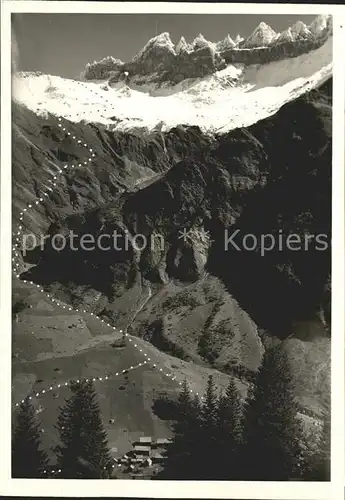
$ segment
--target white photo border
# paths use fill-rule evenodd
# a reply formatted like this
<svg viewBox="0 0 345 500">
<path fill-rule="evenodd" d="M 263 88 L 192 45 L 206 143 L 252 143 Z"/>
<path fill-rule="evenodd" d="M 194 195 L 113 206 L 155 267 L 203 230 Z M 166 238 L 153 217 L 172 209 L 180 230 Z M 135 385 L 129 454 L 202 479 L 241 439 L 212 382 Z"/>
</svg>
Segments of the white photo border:
<svg viewBox="0 0 345 500">
<path fill-rule="evenodd" d="M 0 427 L 0 464 L 0 495 L 7 496 L 103 497 L 122 498 L 212 498 L 296 500 L 339 500 L 343 498 L 345 473 L 344 450 L 345 446 L 344 433 L 344 308 L 345 304 L 344 289 L 344 170 L 345 56 L 345 7 L 340 5 L 298 4 L 231 4 L 155 2 L 99 2 L 19 1 L 3 0 L 1 6 L 1 218 L 0 312 L 1 316 L 0 382 L 1 396 Z M 118 14 L 122 13 L 207 14 L 320 14 L 325 13 L 333 15 L 334 32 L 333 61 L 333 106 L 332 233 L 332 359 L 331 367 L 332 379 L 332 422 L 331 479 L 329 483 L 302 482 L 186 481 L 114 480 L 12 479 L 10 462 L 11 450 L 11 294 L 12 290 L 11 255 L 12 228 L 11 167 L 11 13 L 105 13 Z"/>
</svg>

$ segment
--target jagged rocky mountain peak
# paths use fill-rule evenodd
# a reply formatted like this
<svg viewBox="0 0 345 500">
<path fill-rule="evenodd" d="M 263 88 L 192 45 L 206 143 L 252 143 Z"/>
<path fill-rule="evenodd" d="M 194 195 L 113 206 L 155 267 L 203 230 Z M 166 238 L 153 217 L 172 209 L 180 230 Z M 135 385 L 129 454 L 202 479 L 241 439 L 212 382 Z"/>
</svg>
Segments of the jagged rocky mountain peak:
<svg viewBox="0 0 345 500">
<path fill-rule="evenodd" d="M 144 47 L 134 56 L 133 61 L 143 60 L 151 55 L 151 54 L 165 52 L 176 55 L 175 46 L 171 39 L 169 32 L 164 32 L 150 39 Z"/>
<path fill-rule="evenodd" d="M 266 22 L 262 21 L 247 38 L 243 38 L 239 33 L 234 40 L 228 33 L 222 40 L 211 42 L 200 32 L 191 42 L 187 42 L 183 35 L 175 45 L 167 31 L 152 37 L 140 51 L 130 61 L 124 62 L 111 56 L 104 58 L 100 61 L 87 64 L 83 76 L 86 80 L 111 78 L 115 81 L 121 81 L 123 71 L 128 71 L 131 78 L 135 78 L 138 83 L 146 83 L 142 81 L 147 77 L 150 83 L 155 82 L 178 83 L 186 79 L 203 77 L 223 69 L 228 65 L 236 63 L 248 65 L 255 64 L 262 64 L 287 58 L 295 57 L 314 50 L 323 45 L 332 34 L 332 15 L 318 15 L 308 27 L 301 19 L 280 33 L 276 33 Z"/>
<path fill-rule="evenodd" d="M 237 34 L 235 39 L 234 41 L 236 45 L 240 44 L 243 40 L 244 42 L 244 37 L 239 34 Z"/>
<path fill-rule="evenodd" d="M 107 56 L 97 62 L 96 60 L 91 63 L 87 63 L 84 70 L 81 75 L 81 79 L 88 79 L 86 80 L 106 78 L 111 72 L 116 71 L 121 71 L 125 63 L 121 59 L 115 58 L 111 56 Z"/>
<path fill-rule="evenodd" d="M 269 45 L 277 36 L 277 34 L 269 25 L 264 22 L 260 22 L 259 24 L 248 38 L 246 39 L 244 44 L 246 48 L 254 47 L 265 46 Z"/>
<path fill-rule="evenodd" d="M 195 39 L 194 38 L 193 44 L 192 44 L 194 48 L 200 48 L 208 45 L 212 43 L 212 42 L 207 41 L 203 34 L 199 33 Z"/>
<path fill-rule="evenodd" d="M 217 50 L 222 51 L 234 48 L 238 42 L 235 42 L 231 37 L 229 33 L 224 39 L 216 43 L 216 46 Z"/>
<path fill-rule="evenodd" d="M 257 32 L 259 30 L 266 31 L 274 32 L 274 31 L 268 24 L 264 22 L 260 22 L 256 29 Z"/>
<path fill-rule="evenodd" d="M 302 38 L 307 38 L 312 37 L 312 34 L 304 22 L 300 21 L 297 21 L 291 28 L 291 32 Z"/>
<path fill-rule="evenodd" d="M 187 42 L 184 36 L 181 36 L 180 40 L 179 41 L 176 45 L 176 47 L 175 49 L 177 54 L 181 53 L 182 52 L 191 52 L 193 49 L 192 45 L 188 43 Z"/>
<path fill-rule="evenodd" d="M 319 14 L 308 27 L 310 32 L 317 35 L 324 32 L 328 30 L 331 31 L 333 22 L 332 15 L 326 14 Z"/>
<path fill-rule="evenodd" d="M 153 44 L 158 45 L 166 46 L 169 48 L 173 49 L 174 47 L 174 45 L 171 39 L 170 35 L 171 34 L 167 32 L 163 32 L 152 39 Z"/>
<path fill-rule="evenodd" d="M 332 38 L 328 35 L 331 22 L 329 17 L 320 17 L 314 21 L 314 31 L 319 28 L 321 35 L 313 35 L 311 30 L 302 22 L 297 22 L 278 36 L 265 22 L 260 23 L 248 39 L 239 42 L 240 36 L 236 36 L 236 46 L 229 33 L 217 44 L 206 39 L 201 33 L 192 41 L 183 37 L 179 40 L 172 40 L 168 32 L 164 32 L 150 39 L 143 49 L 132 60 L 125 63 L 111 56 L 103 58 L 100 62 L 87 65 L 82 79 L 100 84 L 100 90 L 108 91 L 107 102 L 99 106 L 95 99 L 95 86 L 91 83 L 80 87 L 77 82 L 47 75 L 35 76 L 25 79 L 15 74 L 14 81 L 15 95 L 33 111 L 45 114 L 48 109 L 71 120 L 80 121 L 82 116 L 89 122 L 103 123 L 110 128 L 125 130 L 132 128 L 146 132 L 158 128 L 164 131 L 181 124 L 197 125 L 212 133 L 221 132 L 248 125 L 266 117 L 279 109 L 282 103 L 296 98 L 308 89 L 314 88 L 332 72 Z M 252 97 L 258 89 L 260 93 L 259 105 L 251 106 L 248 113 L 248 89 Z M 271 90 L 273 86 L 281 88 L 282 96 L 279 100 Z M 109 103 L 113 106 L 113 111 L 109 113 Z M 287 88 L 286 82 L 291 82 L 291 87 Z"/>
<path fill-rule="evenodd" d="M 290 26 L 287 30 L 285 30 L 278 35 L 277 40 L 279 42 L 285 42 L 283 41 L 289 42 L 293 42 L 295 39 L 294 35 L 292 32 L 292 30 Z"/>
</svg>

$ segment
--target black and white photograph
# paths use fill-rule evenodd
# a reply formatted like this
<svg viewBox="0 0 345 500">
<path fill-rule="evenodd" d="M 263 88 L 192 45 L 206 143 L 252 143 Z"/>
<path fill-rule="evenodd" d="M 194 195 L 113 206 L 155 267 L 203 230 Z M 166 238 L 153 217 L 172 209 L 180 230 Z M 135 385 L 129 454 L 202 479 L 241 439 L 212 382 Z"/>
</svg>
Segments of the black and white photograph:
<svg viewBox="0 0 345 500">
<path fill-rule="evenodd" d="M 91 479 L 171 481 L 296 482 L 326 483 L 331 481 L 331 413 L 332 236 L 332 180 L 334 169 L 345 167 L 333 164 L 333 57 L 335 16 L 330 12 L 252 13 L 200 14 L 196 3 L 194 13 L 45 12 L 16 12 L 11 14 L 11 128 L 12 280 L 7 293 L 11 295 L 11 479 Z"/>
</svg>

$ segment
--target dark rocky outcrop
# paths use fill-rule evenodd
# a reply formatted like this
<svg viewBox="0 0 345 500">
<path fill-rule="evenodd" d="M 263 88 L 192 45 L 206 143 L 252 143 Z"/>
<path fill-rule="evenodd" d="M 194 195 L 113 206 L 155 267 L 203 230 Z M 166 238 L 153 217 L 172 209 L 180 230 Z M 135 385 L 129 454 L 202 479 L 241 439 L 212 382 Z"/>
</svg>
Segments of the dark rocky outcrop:
<svg viewBox="0 0 345 500">
<path fill-rule="evenodd" d="M 239 63 L 248 65 L 255 64 L 264 64 L 287 58 L 293 58 L 317 49 L 325 43 L 329 37 L 329 33 L 326 36 L 314 39 L 291 41 L 286 41 L 281 43 L 277 43 L 267 47 L 256 47 L 249 49 L 240 48 L 227 50 L 221 53 L 227 64 L 234 63 Z"/>
<path fill-rule="evenodd" d="M 67 303 L 91 311 L 108 322 L 148 340 L 174 356 L 189 360 L 198 365 L 207 365 L 233 375 L 247 383 L 260 365 L 263 346 L 280 338 L 296 361 L 296 393 L 302 406 L 320 410 L 327 388 L 328 357 L 331 289 L 330 270 L 330 248 L 320 252 L 312 245 L 308 251 L 273 250 L 261 256 L 259 251 L 224 250 L 224 232 L 236 230 L 259 237 L 263 234 L 286 235 L 294 233 L 300 236 L 322 233 L 330 240 L 331 193 L 332 81 L 328 80 L 319 88 L 285 105 L 273 116 L 246 128 L 239 128 L 218 136 L 207 136 L 197 127 L 180 126 L 165 133 L 155 131 L 144 136 L 134 132 L 113 132 L 95 124 L 65 122 L 69 132 L 94 148 L 95 160 L 79 168 L 78 164 L 85 151 L 62 132 L 55 116 L 39 117 L 22 107 L 13 105 L 13 223 L 16 231 L 20 210 L 29 203 L 34 204 L 22 223 L 25 231 L 52 236 L 61 233 L 68 238 L 70 229 L 77 235 L 90 234 L 96 238 L 116 232 L 122 237 L 120 249 L 86 251 L 55 250 L 47 243 L 43 251 L 38 248 L 24 256 L 25 261 L 36 265 L 20 276 L 42 284 L 45 289 Z M 33 202 L 50 186 L 49 182 L 58 169 L 64 169 L 55 187 L 41 205 Z M 134 243 L 136 234 L 144 235 L 150 243 L 144 250 Z M 77 166 L 73 170 L 62 168 L 74 162 Z M 158 236 L 163 236 L 164 246 L 160 247 Z M 181 238 L 181 231 L 187 231 L 186 239 Z M 314 378 L 322 381 L 314 388 Z M 81 246 L 78 236 L 74 244 Z"/>
<path fill-rule="evenodd" d="M 176 46 L 171 41 L 169 33 L 162 33 L 151 39 L 146 45 L 131 61 L 123 62 L 112 57 L 105 58 L 98 62 L 87 64 L 82 76 L 87 80 L 98 79 L 110 79 L 110 83 L 121 82 L 124 78 L 124 74 L 128 73 L 128 82 L 132 81 L 138 85 L 149 82 L 159 84 L 168 82 L 176 84 L 186 79 L 204 77 L 224 68 L 229 64 L 243 64 L 247 65 L 264 64 L 288 58 L 294 58 L 317 49 L 323 45 L 332 34 L 332 19 L 330 15 L 325 22 L 326 26 L 320 30 L 316 29 L 318 23 L 323 16 L 319 16 L 320 20 L 315 19 L 315 26 L 311 25 L 311 32 L 305 27 L 310 36 L 306 37 L 302 33 L 298 33 L 291 39 L 277 36 L 265 43 L 264 40 L 266 31 L 272 29 L 263 23 L 265 27 L 262 37 L 254 31 L 251 36 L 236 43 L 229 37 L 222 42 L 214 43 L 208 41 L 200 34 L 191 44 L 187 44 L 183 37 Z"/>
<path fill-rule="evenodd" d="M 151 181 L 165 172 L 175 163 L 199 148 L 213 142 L 210 138 L 199 134 L 193 127 L 178 126 L 165 135 L 158 131 L 144 136 L 134 132 L 113 132 L 102 126 L 82 123 L 64 122 L 71 134 L 68 138 L 58 125 L 60 125 L 56 116 L 39 117 L 19 104 L 13 103 L 13 154 L 12 177 L 13 201 L 13 227 L 19 226 L 19 214 L 30 202 L 34 205 L 21 225 L 35 234 L 39 234 L 46 231 L 52 221 L 63 219 L 69 214 L 81 213 L 110 202 L 124 192 L 138 189 L 138 182 L 144 184 Z M 83 144 L 91 145 L 95 156 L 92 162 L 83 163 L 91 155 Z M 50 192 L 42 204 L 35 205 L 36 199 L 46 192 Z M 52 190 L 52 178 L 55 174 L 57 178 L 56 185 Z M 82 144 L 78 144 L 73 136 L 81 140 Z M 62 168 L 62 174 L 57 173 Z M 78 166 L 81 161 L 83 166 Z"/>
<path fill-rule="evenodd" d="M 320 252 L 313 243 L 308 251 L 273 250 L 261 256 L 259 247 L 254 251 L 224 250 L 224 231 L 240 230 L 244 234 L 251 234 L 259 239 L 261 234 L 273 234 L 277 241 L 280 235 L 298 234 L 304 240 L 307 234 L 324 234 L 330 242 L 331 172 L 331 80 L 320 88 L 286 105 L 274 116 L 245 129 L 238 129 L 213 139 L 206 138 L 198 128 L 181 128 L 173 130 L 169 138 L 180 136 L 189 138 L 189 151 L 183 150 L 183 158 L 176 158 L 172 167 L 161 177 L 139 191 L 131 193 L 125 192 L 115 201 L 81 217 L 77 214 L 66 218 L 61 223 L 65 230 L 73 228 L 78 234 L 91 233 L 96 237 L 116 231 L 129 234 L 129 249 L 88 252 L 62 252 L 58 254 L 47 251 L 39 257 L 40 265 L 30 273 L 31 277 L 46 284 L 64 279 L 78 285 L 85 285 L 85 275 L 89 285 L 107 296 L 110 302 L 132 288 L 147 280 L 153 284 L 163 284 L 174 278 L 184 282 L 193 282 L 202 277 L 206 271 L 216 274 L 260 326 L 282 337 L 289 335 L 294 321 L 322 317 L 325 324 L 329 323 L 330 299 L 329 294 L 330 248 Z M 164 238 L 164 248 L 156 247 L 142 250 L 132 243 L 138 233 L 150 241 L 156 233 Z M 181 237 L 181 230 L 188 233 L 186 240 Z"/>
</svg>

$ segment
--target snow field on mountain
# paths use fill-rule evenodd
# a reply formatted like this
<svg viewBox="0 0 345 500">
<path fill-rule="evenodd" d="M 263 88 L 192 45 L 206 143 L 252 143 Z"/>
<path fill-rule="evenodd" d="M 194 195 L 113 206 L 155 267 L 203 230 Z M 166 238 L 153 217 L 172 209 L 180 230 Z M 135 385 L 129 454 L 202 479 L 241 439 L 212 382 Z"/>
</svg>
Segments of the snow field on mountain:
<svg viewBox="0 0 345 500">
<path fill-rule="evenodd" d="M 150 130 L 158 127 L 165 131 L 180 124 L 197 125 L 205 132 L 227 131 L 242 126 L 248 126 L 275 113 L 284 104 L 318 85 L 332 73 L 332 36 L 322 46 L 314 51 L 295 58 L 290 58 L 262 65 L 230 65 L 225 69 L 203 79 L 186 80 L 177 85 L 165 85 L 158 89 L 154 84 L 136 85 L 131 88 L 119 83 L 110 87 L 104 82 L 79 82 L 54 76 L 29 74 L 22 76 L 15 76 L 13 84 L 13 98 L 39 115 L 54 114 L 75 122 L 84 121 L 98 123 L 120 130 L 139 128 Z"/>
<path fill-rule="evenodd" d="M 244 78 L 244 82 L 254 83 L 256 88 L 263 87 L 272 87 L 281 86 L 299 79 L 307 79 L 311 77 L 315 80 L 318 76 L 322 79 L 322 75 L 329 75 L 332 69 L 332 50 L 333 38 L 331 37 L 319 48 L 312 52 L 303 54 L 298 57 L 284 59 L 259 66 L 249 66 L 245 72 Z M 318 80 L 314 81 L 317 85 Z"/>
</svg>

